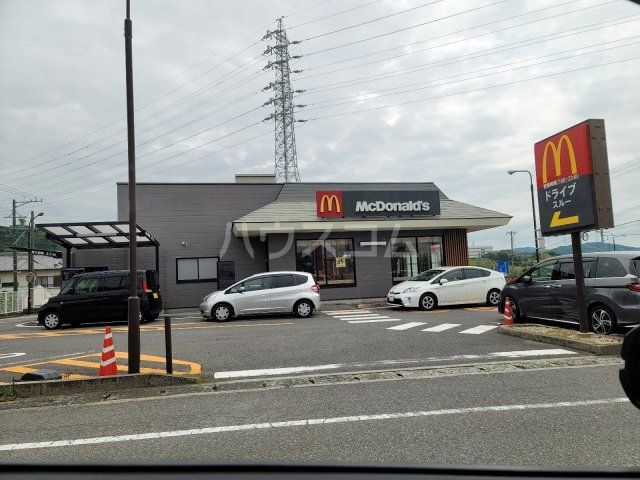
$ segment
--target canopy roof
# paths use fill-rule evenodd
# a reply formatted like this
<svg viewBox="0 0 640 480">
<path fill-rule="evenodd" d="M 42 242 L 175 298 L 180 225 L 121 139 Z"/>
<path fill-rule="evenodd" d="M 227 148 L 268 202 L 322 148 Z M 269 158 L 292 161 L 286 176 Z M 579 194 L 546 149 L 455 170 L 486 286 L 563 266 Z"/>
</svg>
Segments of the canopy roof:
<svg viewBox="0 0 640 480">
<path fill-rule="evenodd" d="M 108 248 L 128 248 L 130 239 L 128 222 L 85 222 L 38 224 L 37 228 L 44 232 L 47 239 L 66 248 L 85 249 Z M 159 246 L 159 242 L 144 229 L 137 224 L 136 233 L 136 244 L 140 247 Z"/>
</svg>

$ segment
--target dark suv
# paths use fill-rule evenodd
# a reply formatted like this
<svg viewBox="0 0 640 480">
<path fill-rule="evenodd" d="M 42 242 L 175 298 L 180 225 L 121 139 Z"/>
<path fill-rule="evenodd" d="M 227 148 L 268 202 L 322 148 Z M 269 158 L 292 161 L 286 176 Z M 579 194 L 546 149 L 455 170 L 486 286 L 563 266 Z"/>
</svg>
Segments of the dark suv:
<svg viewBox="0 0 640 480">
<path fill-rule="evenodd" d="M 640 251 L 591 253 L 583 255 L 583 261 L 589 322 L 592 331 L 602 334 L 609 334 L 615 332 L 617 326 L 628 326 L 640 323 Z M 579 318 L 573 260 L 572 255 L 564 255 L 537 264 L 522 275 L 505 286 L 502 292 L 502 300 L 499 306 L 499 312 L 504 313 L 504 298 L 510 297 L 514 322 L 526 319 L 537 319 L 579 323 Z"/>
<path fill-rule="evenodd" d="M 63 287 L 60 293 L 41 306 L 38 312 L 38 323 L 44 325 L 46 329 L 58 329 L 63 323 L 76 324 L 90 322 L 127 321 L 127 300 L 129 296 L 129 271 L 121 271 L 102 271 L 76 275 Z M 162 309 L 162 301 L 159 289 L 158 275 L 155 270 L 140 270 L 137 275 L 138 281 L 137 289 L 140 300 L 140 322 L 156 320 Z"/>
</svg>

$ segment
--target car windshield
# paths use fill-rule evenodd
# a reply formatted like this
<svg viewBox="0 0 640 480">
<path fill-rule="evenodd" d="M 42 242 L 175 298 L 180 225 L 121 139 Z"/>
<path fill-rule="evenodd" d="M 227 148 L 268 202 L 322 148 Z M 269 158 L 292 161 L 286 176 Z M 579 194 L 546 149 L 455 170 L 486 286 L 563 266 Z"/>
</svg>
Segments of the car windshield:
<svg viewBox="0 0 640 480">
<path fill-rule="evenodd" d="M 446 271 L 447 270 L 441 269 L 433 269 L 420 273 L 415 276 L 410 278 L 411 281 L 429 281 Z"/>
<path fill-rule="evenodd" d="M 640 391 L 640 368 L 622 373 L 621 352 L 640 352 L 621 345 L 640 321 L 640 208 L 640 0 L 0 0 L 0 467 L 26 462 L 70 465 L 187 464 L 431 465 L 455 478 L 450 466 L 525 467 L 529 476 L 572 475 L 573 469 L 626 469 L 623 475 L 640 477 L 640 411 L 624 392 Z"/>
</svg>

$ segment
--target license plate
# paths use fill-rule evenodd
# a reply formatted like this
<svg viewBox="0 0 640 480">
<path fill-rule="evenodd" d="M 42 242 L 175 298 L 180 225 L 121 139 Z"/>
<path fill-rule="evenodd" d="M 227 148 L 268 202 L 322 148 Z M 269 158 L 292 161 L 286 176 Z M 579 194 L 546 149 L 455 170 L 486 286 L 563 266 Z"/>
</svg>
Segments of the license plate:
<svg viewBox="0 0 640 480">
<path fill-rule="evenodd" d="M 153 297 L 154 299 L 158 299 L 158 293 L 154 292 L 153 293 Z"/>
</svg>

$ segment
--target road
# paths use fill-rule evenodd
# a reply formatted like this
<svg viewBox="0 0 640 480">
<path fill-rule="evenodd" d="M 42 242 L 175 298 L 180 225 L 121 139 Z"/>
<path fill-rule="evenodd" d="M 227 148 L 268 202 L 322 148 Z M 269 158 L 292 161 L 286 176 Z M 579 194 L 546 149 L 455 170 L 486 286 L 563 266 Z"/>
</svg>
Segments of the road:
<svg viewBox="0 0 640 480">
<path fill-rule="evenodd" d="M 626 400 L 617 379 L 617 359 L 584 354 L 498 334 L 495 328 L 499 319 L 495 312 L 481 307 L 440 310 L 431 313 L 378 309 L 363 311 L 325 311 L 305 320 L 288 317 L 237 320 L 226 324 L 209 323 L 184 315 L 174 322 L 174 356 L 184 361 L 181 372 L 199 371 L 205 383 L 189 389 L 169 388 L 156 395 L 114 395 L 106 400 L 87 399 L 36 406 L 0 404 L 0 461 L 106 461 L 206 461 L 225 460 L 369 463 L 415 463 L 606 467 L 638 465 L 640 450 L 636 433 L 640 427 L 640 413 Z M 93 354 L 101 347 L 102 327 L 93 326 L 49 332 L 27 327 L 29 319 L 0 320 L 0 371 L 4 379 L 13 374 L 6 369 L 24 367 L 70 353 Z M 143 326 L 142 351 L 151 358 L 163 357 L 163 334 L 158 323 Z M 47 363 L 46 367 L 65 367 L 74 375 L 87 374 L 89 368 L 71 361 L 65 364 Z M 115 332 L 116 350 L 126 352 L 126 332 Z M 270 379 L 269 388 L 248 388 L 252 380 Z M 212 381 L 229 383 L 226 390 L 213 390 L 206 385 Z M 290 383 L 296 375 L 304 379 L 294 386 Z M 8 353 L 26 353 L 19 357 L 8 357 Z M 378 371 L 372 375 L 352 372 Z"/>
</svg>

